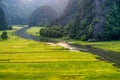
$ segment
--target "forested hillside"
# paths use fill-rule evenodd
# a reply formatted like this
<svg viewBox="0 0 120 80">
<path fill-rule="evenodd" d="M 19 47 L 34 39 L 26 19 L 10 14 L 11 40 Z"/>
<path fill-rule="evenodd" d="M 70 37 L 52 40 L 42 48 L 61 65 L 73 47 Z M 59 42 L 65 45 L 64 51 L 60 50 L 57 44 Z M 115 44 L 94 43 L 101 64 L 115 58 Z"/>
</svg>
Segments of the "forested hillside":
<svg viewBox="0 0 120 80">
<path fill-rule="evenodd" d="M 32 26 L 43 26 L 48 25 L 51 21 L 55 20 L 58 16 L 58 13 L 57 12 L 53 7 L 49 6 L 44 6 L 40 7 L 33 11 L 30 17 L 29 21 L 29 25 Z"/>
<path fill-rule="evenodd" d="M 68 28 L 69 36 L 70 37 L 76 39 L 87 40 L 91 39 L 100 40 L 113 40 L 120 39 L 120 7 L 120 1 L 118 0 L 70 0 L 68 5 L 64 12 L 63 11 L 63 15 L 53 22 L 52 23 L 51 25 L 68 25 L 69 23 L 69 30 Z"/>
<path fill-rule="evenodd" d="M 3 30 L 8 29 L 8 25 L 6 19 L 3 9 L 0 7 L 0 30 Z"/>
</svg>

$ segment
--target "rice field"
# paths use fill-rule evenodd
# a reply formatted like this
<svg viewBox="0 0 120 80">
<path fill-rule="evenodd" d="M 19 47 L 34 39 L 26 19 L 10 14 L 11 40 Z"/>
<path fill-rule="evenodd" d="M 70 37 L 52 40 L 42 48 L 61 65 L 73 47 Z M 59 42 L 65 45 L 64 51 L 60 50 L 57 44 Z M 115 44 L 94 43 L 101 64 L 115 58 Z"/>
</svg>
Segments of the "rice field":
<svg viewBox="0 0 120 80">
<path fill-rule="evenodd" d="M 112 64 L 107 62 L 98 60 L 97 57 L 99 57 L 90 53 L 84 52 L 74 52 L 67 50 L 62 47 L 58 46 L 52 46 L 47 44 L 43 42 L 37 42 L 30 40 L 23 39 L 19 37 L 14 35 L 13 32 L 16 30 L 10 30 L 12 31 L 8 31 L 9 37 L 9 39 L 4 41 L 1 40 L 0 43 L 0 80 L 120 80 L 120 68 L 117 67 L 112 65 Z"/>
</svg>

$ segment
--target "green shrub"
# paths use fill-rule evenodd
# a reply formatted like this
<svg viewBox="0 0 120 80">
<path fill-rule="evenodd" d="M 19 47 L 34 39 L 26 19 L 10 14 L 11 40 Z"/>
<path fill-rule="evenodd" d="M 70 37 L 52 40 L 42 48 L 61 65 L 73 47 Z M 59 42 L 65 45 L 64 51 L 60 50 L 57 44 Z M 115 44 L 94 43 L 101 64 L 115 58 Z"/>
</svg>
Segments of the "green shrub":
<svg viewBox="0 0 120 80">
<path fill-rule="evenodd" d="M 56 26 L 52 27 L 50 27 L 44 28 L 40 30 L 40 35 L 44 37 L 58 38 L 63 37 L 65 33 L 65 32 L 64 28 Z"/>
<path fill-rule="evenodd" d="M 2 32 L 1 37 L 2 40 L 4 40 L 8 39 L 7 32 L 3 31 L 5 32 Z"/>
<path fill-rule="evenodd" d="M 86 35 L 83 35 L 79 38 L 83 41 L 85 41 L 87 37 Z"/>
</svg>

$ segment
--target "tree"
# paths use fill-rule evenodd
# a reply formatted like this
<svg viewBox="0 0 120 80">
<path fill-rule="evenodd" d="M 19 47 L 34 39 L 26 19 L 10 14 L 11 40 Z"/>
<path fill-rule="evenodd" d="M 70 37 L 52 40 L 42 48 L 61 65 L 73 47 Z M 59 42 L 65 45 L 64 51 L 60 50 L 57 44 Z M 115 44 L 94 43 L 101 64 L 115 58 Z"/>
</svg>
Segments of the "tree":
<svg viewBox="0 0 120 80">
<path fill-rule="evenodd" d="M 64 36 L 66 32 L 65 33 L 64 28 L 58 26 L 55 26 L 51 27 L 47 27 L 40 30 L 39 34 L 44 37 L 57 38 L 63 37 Z"/>
<path fill-rule="evenodd" d="M 120 7 L 116 5 L 112 7 L 109 12 L 106 16 L 107 20 L 107 22 L 104 28 L 105 28 L 105 30 L 107 37 L 108 40 L 119 40 L 120 38 Z"/>
<path fill-rule="evenodd" d="M 9 39 L 8 38 L 8 36 L 6 31 L 4 31 L 3 33 L 2 31 L 1 38 L 3 40 Z"/>
</svg>

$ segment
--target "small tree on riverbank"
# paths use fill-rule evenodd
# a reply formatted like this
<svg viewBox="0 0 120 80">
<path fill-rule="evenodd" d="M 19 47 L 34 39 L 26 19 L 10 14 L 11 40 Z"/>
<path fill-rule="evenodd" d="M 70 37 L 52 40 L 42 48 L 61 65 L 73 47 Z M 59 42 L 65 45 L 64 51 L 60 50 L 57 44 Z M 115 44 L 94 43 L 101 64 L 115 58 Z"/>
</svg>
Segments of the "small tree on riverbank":
<svg viewBox="0 0 120 80">
<path fill-rule="evenodd" d="M 2 32 L 2 33 L 0 37 L 3 41 L 4 40 L 8 39 L 8 36 L 6 31 Z"/>
</svg>

